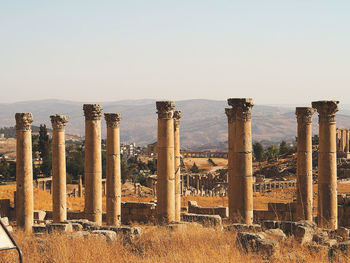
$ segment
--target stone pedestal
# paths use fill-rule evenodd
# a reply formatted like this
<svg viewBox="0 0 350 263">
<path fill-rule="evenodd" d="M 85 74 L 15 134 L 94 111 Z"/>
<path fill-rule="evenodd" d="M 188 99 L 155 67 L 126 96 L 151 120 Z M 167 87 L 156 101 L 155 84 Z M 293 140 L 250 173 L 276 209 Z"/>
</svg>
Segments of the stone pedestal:
<svg viewBox="0 0 350 263">
<path fill-rule="evenodd" d="M 317 101 L 312 103 L 312 107 L 316 109 L 319 114 L 319 142 L 318 165 L 318 225 L 323 228 L 336 229 L 337 227 L 337 174 L 336 151 L 336 113 L 338 110 L 338 101 Z"/>
<path fill-rule="evenodd" d="M 312 221 L 313 194 L 312 177 L 312 116 L 314 112 L 314 109 L 309 107 L 296 107 L 296 113 L 298 125 L 297 132 L 297 192 L 296 190 L 297 198 L 297 220 L 307 220 Z"/>
<path fill-rule="evenodd" d="M 174 143 L 175 165 L 175 221 L 178 222 L 180 221 L 181 205 L 181 196 L 182 192 L 181 183 L 181 165 L 180 144 L 180 125 L 181 111 L 175 111 L 174 114 Z"/>
<path fill-rule="evenodd" d="M 68 116 L 58 115 L 50 116 L 53 130 L 52 135 L 52 179 L 53 199 L 52 197 L 53 205 L 53 222 L 58 223 L 67 220 L 66 190 L 66 167 L 65 144 L 65 126 L 68 120 Z"/>
<path fill-rule="evenodd" d="M 32 158 L 32 139 L 31 130 L 33 119 L 32 113 L 16 113 L 15 117 L 16 121 L 16 218 L 17 226 L 25 231 L 29 233 L 32 232 L 33 220 L 33 181 Z"/>
<path fill-rule="evenodd" d="M 121 224 L 121 175 L 120 152 L 120 137 L 119 126 L 121 118 L 121 114 L 113 113 L 104 113 L 107 126 L 107 138 L 106 161 L 106 169 L 107 201 L 106 205 L 107 211 L 106 218 L 107 216 L 107 225 L 111 225 L 118 226 Z"/>
<path fill-rule="evenodd" d="M 158 143 L 157 147 L 158 149 L 157 172 L 157 209 L 159 220 L 162 222 L 171 222 L 175 220 L 175 171 L 174 167 L 175 163 L 174 158 L 174 121 L 173 117 L 175 104 L 171 101 L 160 101 L 156 103 L 158 118 Z"/>
<path fill-rule="evenodd" d="M 98 104 L 84 104 L 83 108 L 85 117 L 85 160 L 84 164 L 85 184 L 85 206 L 84 211 L 86 218 L 100 225 L 102 224 L 102 171 L 101 148 L 101 123 L 100 119 L 102 114 L 102 105 Z"/>
<path fill-rule="evenodd" d="M 233 119 L 229 125 L 230 136 L 231 152 L 230 157 L 231 161 L 229 161 L 230 168 L 229 191 L 228 195 L 229 197 L 229 217 L 232 222 L 240 222 L 246 224 L 252 224 L 253 220 L 253 192 L 252 185 L 253 181 L 252 168 L 252 151 L 251 128 L 251 110 L 253 106 L 253 101 L 249 98 L 233 98 L 228 99 L 228 103 L 232 108 Z"/>
</svg>

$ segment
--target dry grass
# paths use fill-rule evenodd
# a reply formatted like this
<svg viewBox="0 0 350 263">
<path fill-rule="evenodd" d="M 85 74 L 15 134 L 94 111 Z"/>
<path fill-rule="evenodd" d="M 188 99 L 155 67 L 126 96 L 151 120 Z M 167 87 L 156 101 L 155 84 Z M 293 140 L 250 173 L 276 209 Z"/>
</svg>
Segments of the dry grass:
<svg viewBox="0 0 350 263">
<path fill-rule="evenodd" d="M 298 245 L 291 239 L 279 244 L 281 247 L 279 251 L 274 257 L 264 260 L 264 256 L 253 254 L 245 254 L 240 252 L 236 247 L 236 237 L 234 233 L 195 226 L 190 226 L 185 230 L 180 230 L 173 231 L 169 230 L 164 227 L 148 227 L 144 228 L 144 232 L 140 238 L 132 243 L 123 244 L 123 240 L 118 240 L 114 242 L 107 242 L 98 238 L 74 239 L 66 235 L 53 234 L 37 238 L 31 235 L 26 235 L 21 232 L 15 233 L 15 237 L 19 244 L 23 252 L 24 258 L 26 263 L 57 263 L 118 262 L 217 262 L 223 263 L 230 262 L 328 262 L 327 251 L 315 252 L 311 252 L 306 248 Z M 0 262 L 17 262 L 16 252 L 0 252 Z"/>
</svg>

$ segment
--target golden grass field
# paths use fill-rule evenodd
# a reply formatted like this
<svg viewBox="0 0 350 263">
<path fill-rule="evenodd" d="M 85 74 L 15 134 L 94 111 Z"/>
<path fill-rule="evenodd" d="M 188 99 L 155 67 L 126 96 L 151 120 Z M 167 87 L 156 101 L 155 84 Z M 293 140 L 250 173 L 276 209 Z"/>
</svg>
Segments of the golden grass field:
<svg viewBox="0 0 350 263">
<path fill-rule="evenodd" d="M 292 238 L 280 244 L 280 252 L 267 260 L 261 255 L 241 253 L 236 247 L 235 233 L 220 231 L 210 228 L 205 228 L 198 226 L 189 226 L 186 231 L 180 229 L 173 231 L 161 226 L 141 225 L 143 233 L 139 239 L 130 244 L 123 244 L 122 239 L 115 242 L 109 242 L 91 237 L 84 239 L 74 239 L 64 234 L 56 234 L 37 237 L 19 232 L 13 233 L 24 254 L 25 262 L 49 263 L 54 262 L 60 263 L 69 262 L 75 263 L 98 262 L 224 262 L 328 262 L 327 251 L 311 252 L 305 247 L 298 245 Z M 254 194 L 254 209 L 267 209 L 267 202 L 290 202 L 295 194 L 295 189 L 279 189 L 275 192 Z M 187 196 L 182 198 L 182 205 L 187 205 L 188 200 L 197 201 L 200 206 L 227 206 L 227 197 L 209 197 Z M 42 190 L 34 189 L 35 209 L 52 209 L 51 193 Z M 84 202 L 83 198 L 68 197 L 68 208 L 75 210 L 83 210 Z M 15 185 L 0 186 L 0 198 L 10 198 L 12 203 Z M 17 262 L 15 251 L 6 252 L 2 251 L 0 255 L 0 262 Z M 123 201 L 141 202 L 150 201 L 154 197 L 144 198 L 128 196 L 123 197 Z M 350 184 L 338 184 L 339 192 L 350 193 Z M 347 262 L 347 258 L 339 258 L 337 262 Z M 102 204 L 105 210 L 105 197 Z M 317 185 L 313 189 L 317 191 Z"/>
<path fill-rule="evenodd" d="M 164 227 L 149 226 L 143 228 L 143 233 L 140 238 L 131 243 L 123 244 L 122 240 L 111 242 L 92 237 L 82 239 L 72 238 L 64 234 L 54 234 L 43 236 L 36 238 L 31 235 L 27 235 L 21 232 L 14 233 L 16 239 L 23 252 L 26 263 L 73 263 L 104 262 L 108 263 L 121 262 L 147 262 L 151 263 L 164 262 L 221 262 L 219 263 L 237 262 L 328 262 L 327 251 L 311 252 L 305 247 L 298 245 L 292 238 L 280 243 L 280 250 L 276 255 L 268 259 L 262 255 L 241 253 L 236 246 L 236 235 L 231 232 L 220 231 L 210 228 L 204 228 L 196 225 L 185 228 L 187 229 L 170 230 Z M 17 261 L 16 253 L 14 252 L 0 252 L 0 262 L 12 263 Z"/>
</svg>

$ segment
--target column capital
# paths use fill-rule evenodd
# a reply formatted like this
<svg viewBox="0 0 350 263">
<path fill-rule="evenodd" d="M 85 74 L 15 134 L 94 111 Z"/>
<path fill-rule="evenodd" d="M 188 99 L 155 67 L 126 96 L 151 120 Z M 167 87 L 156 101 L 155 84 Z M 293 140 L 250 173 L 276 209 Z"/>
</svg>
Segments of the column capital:
<svg viewBox="0 0 350 263">
<path fill-rule="evenodd" d="M 175 110 L 174 113 L 173 117 L 174 119 L 174 123 L 175 127 L 178 127 L 180 124 L 180 119 L 182 116 L 182 112 L 179 110 Z"/>
<path fill-rule="evenodd" d="M 319 122 L 335 122 L 336 111 L 337 112 L 338 111 L 338 107 L 339 101 L 314 101 L 316 102 L 312 102 L 312 107 L 316 109 L 319 114 Z"/>
<path fill-rule="evenodd" d="M 228 119 L 228 123 L 233 123 L 235 120 L 236 119 L 235 110 L 234 108 L 225 108 L 225 114 L 226 114 Z"/>
<path fill-rule="evenodd" d="M 236 119 L 242 120 L 243 121 L 247 121 L 251 119 L 251 110 L 254 105 L 252 98 L 230 98 L 227 100 L 229 105 L 232 106 L 232 107 L 236 113 Z"/>
<path fill-rule="evenodd" d="M 17 113 L 15 114 L 16 124 L 16 130 L 29 131 L 31 130 L 33 120 L 33 116 L 32 113 Z"/>
<path fill-rule="evenodd" d="M 50 116 L 53 129 L 54 130 L 63 130 L 65 128 L 67 121 L 68 123 L 69 116 L 67 115 L 61 115 L 58 114 Z"/>
<path fill-rule="evenodd" d="M 102 115 L 102 105 L 100 104 L 84 104 L 83 107 L 84 114 L 85 118 L 85 120 L 100 120 L 100 119 Z"/>
<path fill-rule="evenodd" d="M 158 101 L 157 100 L 156 105 L 157 110 L 158 118 L 165 119 L 169 119 L 173 118 L 174 111 L 175 105 L 174 101 Z"/>
<path fill-rule="evenodd" d="M 301 123 L 311 124 L 312 122 L 312 115 L 314 114 L 315 110 L 314 108 L 310 107 L 296 107 L 296 112 L 295 112 L 297 119 L 298 122 Z"/>
<path fill-rule="evenodd" d="M 109 127 L 114 128 L 119 127 L 120 122 L 122 118 L 122 115 L 119 113 L 105 113 L 104 116 L 106 121 L 107 127 Z"/>
</svg>

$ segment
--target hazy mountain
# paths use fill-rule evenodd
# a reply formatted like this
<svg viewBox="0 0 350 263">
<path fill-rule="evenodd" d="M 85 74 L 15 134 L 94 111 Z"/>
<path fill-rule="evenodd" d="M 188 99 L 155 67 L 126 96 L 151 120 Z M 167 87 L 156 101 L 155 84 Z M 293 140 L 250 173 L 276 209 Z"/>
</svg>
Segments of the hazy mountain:
<svg viewBox="0 0 350 263">
<path fill-rule="evenodd" d="M 224 112 L 225 107 L 228 107 L 226 101 L 203 100 L 200 99 L 196 100 L 185 100 L 176 102 L 177 109 L 182 110 L 183 116 L 181 120 L 181 142 L 183 147 L 198 147 L 206 145 L 217 145 L 221 149 L 227 145 L 223 142 L 227 141 L 227 118 Z M 144 100 L 130 100 L 111 102 L 100 102 L 103 104 L 104 112 L 121 112 L 123 117 L 121 124 L 121 140 L 124 142 L 135 142 L 140 145 L 144 145 L 156 141 L 157 129 L 157 117 L 155 105 L 155 100 L 148 99 Z M 51 127 L 49 116 L 57 113 L 70 115 L 70 119 L 67 127 L 67 133 L 74 134 L 84 135 L 84 118 L 82 108 L 83 102 L 78 102 L 55 100 L 42 100 L 38 101 L 30 101 L 7 104 L 0 104 L 0 127 L 15 126 L 15 121 L 14 116 L 16 112 L 32 112 L 34 116 L 34 125 L 45 124 L 49 127 Z M 258 140 L 279 141 L 283 139 L 288 139 L 296 137 L 296 118 L 294 112 L 296 108 L 292 105 L 254 105 L 252 115 L 252 126 L 253 140 Z M 350 127 L 350 105 L 340 106 L 340 111 L 337 117 L 337 123 L 339 127 Z M 314 116 L 314 132 L 317 133 L 317 113 Z M 105 138 L 105 122 L 102 118 L 102 134 Z"/>
</svg>

